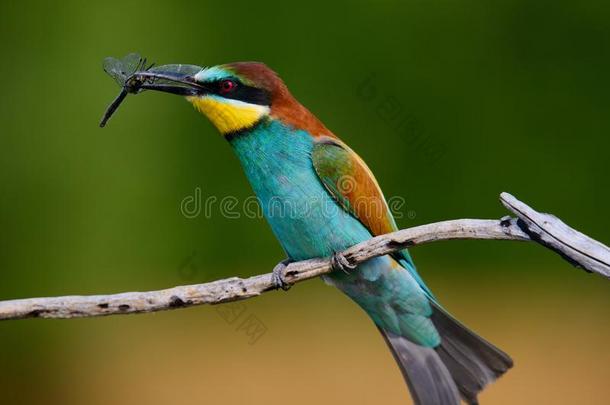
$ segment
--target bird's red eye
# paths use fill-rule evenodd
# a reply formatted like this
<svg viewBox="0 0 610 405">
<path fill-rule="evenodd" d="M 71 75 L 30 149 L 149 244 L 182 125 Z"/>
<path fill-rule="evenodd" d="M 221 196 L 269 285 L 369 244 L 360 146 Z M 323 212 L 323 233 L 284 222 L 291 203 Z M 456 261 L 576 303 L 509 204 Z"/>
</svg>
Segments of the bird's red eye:
<svg viewBox="0 0 610 405">
<path fill-rule="evenodd" d="M 234 81 L 230 80 L 223 80 L 220 84 L 220 92 L 224 94 L 228 93 L 232 91 L 236 88 L 237 84 Z"/>
</svg>

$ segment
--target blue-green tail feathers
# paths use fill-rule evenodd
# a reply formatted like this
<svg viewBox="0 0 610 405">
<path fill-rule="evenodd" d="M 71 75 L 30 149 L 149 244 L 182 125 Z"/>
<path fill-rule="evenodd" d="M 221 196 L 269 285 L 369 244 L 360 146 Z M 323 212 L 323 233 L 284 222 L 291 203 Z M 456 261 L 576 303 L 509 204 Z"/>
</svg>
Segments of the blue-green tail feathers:
<svg viewBox="0 0 610 405">
<path fill-rule="evenodd" d="M 464 400 L 470 404 L 477 404 L 477 395 L 484 387 L 498 378 L 513 366 L 513 361 L 507 354 L 463 325 L 433 302 L 433 314 L 431 318 L 441 337 L 441 344 L 435 349 L 452 376 Z"/>
<path fill-rule="evenodd" d="M 394 356 L 409 387 L 415 405 L 456 405 L 460 403 L 459 396 L 470 405 L 478 404 L 477 395 L 487 385 L 505 373 L 513 365 L 512 358 L 467 328 L 452 317 L 436 304 L 432 302 L 433 314 L 431 318 L 441 337 L 441 344 L 434 348 L 430 348 L 415 344 L 403 337 L 386 330 L 379 328 Z"/>
<path fill-rule="evenodd" d="M 454 405 L 459 404 L 460 398 L 456 385 L 451 375 L 438 354 L 433 348 L 425 347 L 414 343 L 402 336 L 397 335 L 390 331 L 379 328 L 399 367 L 408 386 L 414 403 L 418 405 Z"/>
</svg>

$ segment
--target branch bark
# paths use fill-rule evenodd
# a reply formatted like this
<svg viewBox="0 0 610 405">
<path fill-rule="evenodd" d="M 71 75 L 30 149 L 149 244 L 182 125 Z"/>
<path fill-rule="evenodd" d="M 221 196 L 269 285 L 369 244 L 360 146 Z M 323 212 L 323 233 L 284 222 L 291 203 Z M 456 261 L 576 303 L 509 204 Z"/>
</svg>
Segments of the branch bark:
<svg viewBox="0 0 610 405">
<path fill-rule="evenodd" d="M 406 229 L 373 238 L 349 248 L 343 253 L 350 264 L 357 265 L 372 258 L 388 254 L 409 247 L 437 241 L 463 239 L 533 241 L 551 249 L 577 267 L 610 278 L 610 248 L 573 229 L 554 216 L 537 212 L 508 193 L 501 193 L 500 200 L 517 218 L 505 217 L 499 220 L 463 219 L 439 222 Z M 203 284 L 190 285 L 149 292 L 131 292 L 109 295 L 71 296 L 0 301 L 0 320 L 32 318 L 75 318 L 151 312 L 208 304 L 216 304 L 251 298 L 274 289 L 272 274 L 268 273 L 244 279 L 234 277 Z M 333 271 L 329 259 L 316 258 L 289 264 L 285 270 L 285 280 L 292 285 Z"/>
</svg>

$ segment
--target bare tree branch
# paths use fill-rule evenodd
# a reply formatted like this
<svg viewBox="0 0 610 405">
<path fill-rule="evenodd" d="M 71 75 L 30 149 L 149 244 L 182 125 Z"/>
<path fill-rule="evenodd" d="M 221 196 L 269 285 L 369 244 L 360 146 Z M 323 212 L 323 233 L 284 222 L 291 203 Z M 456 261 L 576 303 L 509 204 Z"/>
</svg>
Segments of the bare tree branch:
<svg viewBox="0 0 610 405">
<path fill-rule="evenodd" d="M 539 213 L 506 192 L 501 194 L 501 201 L 517 218 L 505 217 L 499 220 L 464 219 L 439 222 L 406 229 L 376 237 L 351 247 L 342 253 L 351 265 L 357 265 L 374 257 L 385 255 L 404 248 L 436 241 L 462 239 L 535 241 L 555 251 L 575 266 L 610 278 L 610 248 L 571 228 L 552 215 Z M 152 312 L 205 304 L 216 304 L 255 297 L 275 288 L 271 273 L 243 279 L 234 277 L 203 284 L 180 286 L 163 290 L 144 292 L 131 292 L 108 295 L 52 297 L 0 301 L 0 320 L 31 318 L 71 318 Z M 293 284 L 332 272 L 330 259 L 312 259 L 289 264 L 284 272 L 287 283 Z"/>
<path fill-rule="evenodd" d="M 553 215 L 549 214 L 539 213 L 513 196 L 507 193 L 502 193 L 500 197 L 502 204 L 517 216 L 521 222 L 520 226 L 529 236 L 533 240 L 555 251 L 575 266 L 590 272 L 595 272 L 610 279 L 610 248 L 572 228 Z"/>
</svg>

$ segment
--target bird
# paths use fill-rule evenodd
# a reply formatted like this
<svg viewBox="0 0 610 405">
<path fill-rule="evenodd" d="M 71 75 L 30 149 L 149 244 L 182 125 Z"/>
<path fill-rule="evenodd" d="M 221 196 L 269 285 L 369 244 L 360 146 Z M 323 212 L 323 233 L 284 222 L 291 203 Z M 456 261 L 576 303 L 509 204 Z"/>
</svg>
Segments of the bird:
<svg viewBox="0 0 610 405">
<path fill-rule="evenodd" d="M 258 200 L 265 217 L 287 256 L 273 269 L 273 280 L 278 288 L 289 288 L 284 276 L 287 263 L 318 257 L 330 257 L 335 271 L 323 276 L 324 281 L 342 291 L 367 313 L 383 336 L 408 386 L 413 402 L 418 405 L 451 405 L 461 403 L 478 404 L 478 393 L 513 366 L 513 360 L 507 354 L 456 320 L 441 304 L 420 276 L 409 253 L 406 249 L 353 266 L 341 253 L 346 248 L 374 237 L 399 230 L 376 179 L 364 160 L 294 97 L 278 74 L 262 62 L 235 62 L 210 67 L 192 68 L 193 65 L 168 65 L 137 73 L 137 81 L 144 90 L 156 90 L 183 96 L 216 127 L 233 149 Z"/>
</svg>

